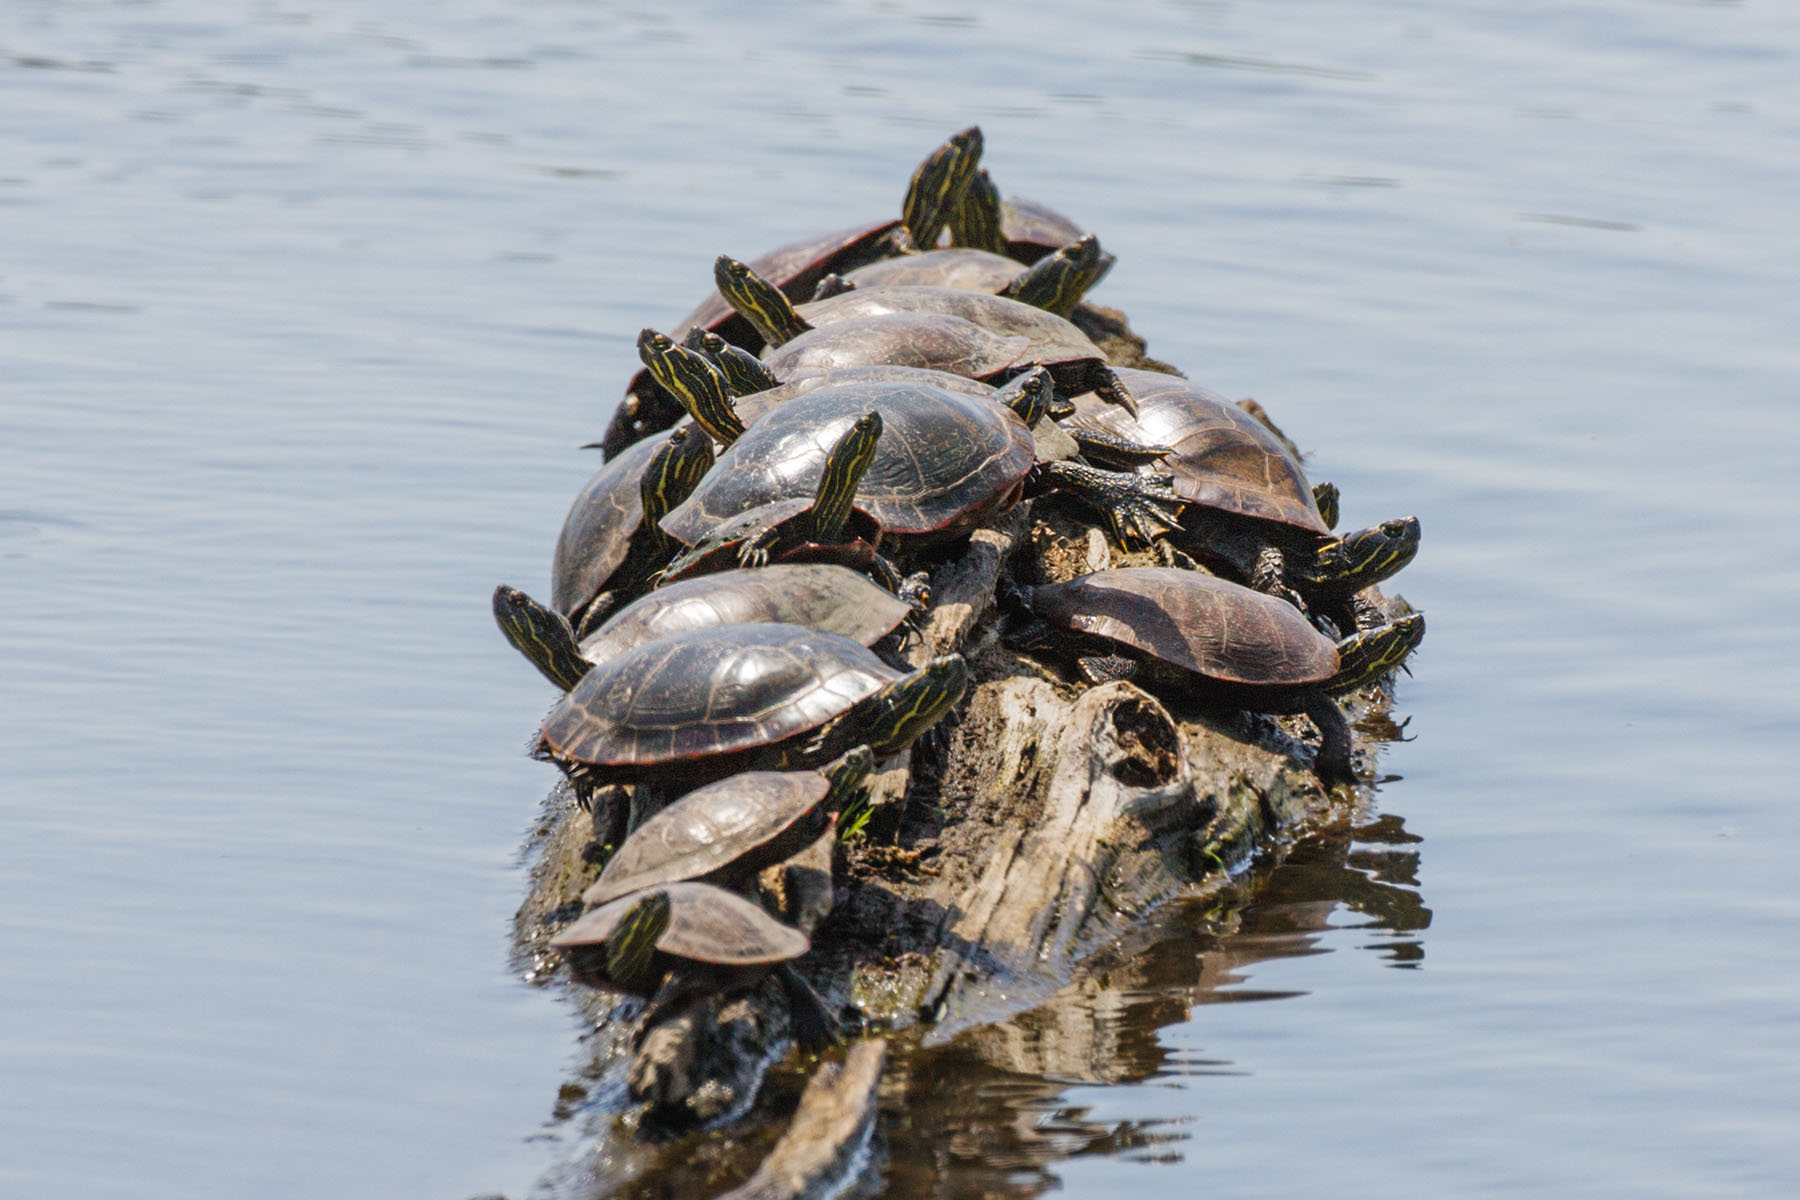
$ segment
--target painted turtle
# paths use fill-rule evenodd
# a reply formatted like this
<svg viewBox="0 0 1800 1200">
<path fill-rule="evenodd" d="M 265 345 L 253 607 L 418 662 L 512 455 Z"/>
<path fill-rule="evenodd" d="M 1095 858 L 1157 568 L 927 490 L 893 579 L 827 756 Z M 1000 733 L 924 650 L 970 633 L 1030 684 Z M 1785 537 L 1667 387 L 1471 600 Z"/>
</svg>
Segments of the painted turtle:
<svg viewBox="0 0 1800 1200">
<path fill-rule="evenodd" d="M 1171 374 L 1120 369 L 1140 406 L 1135 418 L 1091 397 L 1075 397 L 1079 415 L 1070 423 L 1172 448 L 1156 467 L 1172 476 L 1172 489 L 1189 503 L 1170 541 L 1261 591 L 1285 597 L 1308 611 L 1329 617 L 1342 629 L 1368 626 L 1374 615 L 1356 610 L 1355 595 L 1402 569 L 1417 554 L 1419 521 L 1411 516 L 1342 535 L 1333 533 L 1301 468 L 1265 425 L 1225 398 Z"/>
<path fill-rule="evenodd" d="M 759 569 L 727 571 L 672 583 L 656 589 L 617 612 L 578 643 L 566 619 L 517 590 L 501 584 L 492 600 L 497 621 L 508 640 L 560 689 L 567 691 L 593 666 L 660 637 L 723 625 L 756 622 L 785 623 L 845 636 L 870 647 L 897 628 L 912 610 L 909 605 L 854 571 L 830 563 L 774 564 Z"/>
<path fill-rule="evenodd" d="M 736 506 L 701 525 L 685 520 L 664 529 L 688 548 L 665 567 L 660 577 L 664 582 L 734 566 L 760 566 L 772 561 L 828 561 L 869 570 L 894 591 L 903 586 L 898 572 L 876 553 L 884 529 L 865 505 L 856 503 L 858 488 L 877 453 L 885 422 L 878 412 L 866 411 L 827 444 L 811 488 L 800 495 L 772 490 L 761 502 Z M 752 457 L 739 456 L 737 470 L 755 470 L 767 466 Z M 721 487 L 725 494 L 747 495 L 722 478 Z"/>
<path fill-rule="evenodd" d="M 752 260 L 756 270 L 797 300 L 809 299 L 823 275 L 850 270 L 898 251 L 900 244 L 933 244 L 973 175 L 983 149 L 980 128 L 971 126 L 950 138 L 922 161 L 908 182 L 900 219 L 866 223 L 788 244 Z M 609 459 L 648 434 L 673 425 L 681 416 L 680 408 L 646 371 L 635 374 L 602 442 L 602 449 Z M 754 330 L 714 291 L 671 330 L 678 340 L 694 327 L 714 331 L 734 345 L 754 346 Z M 891 236 L 905 228 L 910 240 L 895 244 Z"/>
<path fill-rule="evenodd" d="M 1396 669 L 1424 636 L 1424 616 L 1415 613 L 1335 642 L 1318 632 L 1295 607 L 1278 599 L 1213 576 L 1175 568 L 1117 568 L 1079 577 L 1067 582 L 1019 589 L 1017 601 L 1060 635 L 1059 652 L 1076 652 L 1083 675 L 1092 683 L 1123 677 L 1178 697 L 1257 712 L 1308 714 L 1321 735 L 1314 769 L 1327 783 L 1353 782 L 1348 725 L 1333 696 L 1359 688 Z"/>
<path fill-rule="evenodd" d="M 786 377 L 785 369 L 808 364 L 802 356 L 826 346 L 837 361 L 816 365 L 845 365 L 889 361 L 948 370 L 985 379 L 1016 372 L 1021 364 L 1047 366 L 1065 396 L 1091 391 L 1132 411 L 1132 398 L 1098 347 L 1070 322 L 1043 309 L 1008 298 L 952 288 L 923 286 L 860 288 L 830 298 L 797 306 L 743 263 L 722 256 L 715 266 L 715 276 L 728 300 L 757 325 L 768 345 L 761 356 L 778 378 Z M 966 320 L 1001 338 L 1024 337 L 1028 343 L 1020 357 L 999 366 L 976 370 L 944 365 L 915 345 L 921 325 L 903 323 L 887 336 L 861 323 L 866 319 L 899 316 Z M 857 321 L 853 338 L 844 333 L 830 334 L 833 325 Z M 998 344 L 986 347 L 980 359 L 996 358 L 1007 352 Z"/>
<path fill-rule="evenodd" d="M 773 973 L 787 992 L 800 1041 L 815 1048 L 827 1042 L 836 1023 L 811 988 L 792 971 L 790 963 L 810 950 L 810 939 L 801 931 L 777 920 L 754 902 L 725 889 L 700 882 L 678 882 L 630 893 L 588 911 L 550 941 L 567 956 L 572 976 L 585 983 L 652 999 L 641 1021 L 646 1029 L 655 1023 L 657 1015 L 698 994 L 748 989 Z"/>
<path fill-rule="evenodd" d="M 793 856 L 818 839 L 842 810 L 867 788 L 875 764 L 868 746 L 859 746 L 817 771 L 741 773 L 702 787 L 674 801 L 636 828 L 608 861 L 599 879 L 584 892 L 581 899 L 590 906 L 603 904 L 634 891 L 690 879 L 736 889 L 753 880 L 760 871 Z"/>
<path fill-rule="evenodd" d="M 1164 504 L 1174 495 L 1136 474 L 1101 471 L 1072 461 L 1041 461 L 1032 429 L 1049 398 L 1046 374 L 1034 371 L 995 396 L 975 396 L 918 381 L 846 383 L 824 387 L 774 407 L 721 455 L 718 468 L 664 520 L 664 530 L 682 542 L 695 542 L 740 513 L 809 494 L 821 477 L 828 446 L 871 410 L 882 417 L 883 432 L 855 500 L 902 552 L 970 532 L 1029 494 L 1053 489 L 1072 492 L 1105 516 L 1121 542 L 1147 538 L 1174 519 Z"/>
<path fill-rule="evenodd" d="M 817 301 L 858 288 L 901 286 L 932 286 L 999 295 L 1038 307 L 1066 319 L 1111 265 L 1112 257 L 1103 253 L 1094 235 L 1088 235 L 1029 266 L 1006 256 L 972 248 L 948 248 L 904 255 L 882 260 L 843 274 L 824 276 L 812 299 Z"/>
<path fill-rule="evenodd" d="M 838 635 L 777 623 L 745 623 L 681 633 L 639 646 L 590 669 L 546 717 L 542 732 L 547 754 L 583 785 L 646 781 L 685 790 L 745 769 L 797 769 L 830 760 L 858 742 L 867 742 L 879 760 L 897 753 L 938 720 L 964 692 L 968 670 L 959 655 L 941 656 L 909 675 L 893 670 L 857 641 Z"/>
<path fill-rule="evenodd" d="M 673 548 L 657 526 L 662 516 L 687 495 L 713 464 L 711 444 L 698 431 L 676 430 L 645 439 L 600 468 L 582 488 L 568 512 L 558 538 L 552 565 L 552 606 L 579 625 L 588 614 L 601 615 L 621 593 L 636 593 L 665 561 Z M 611 588 L 609 600 L 598 599 Z"/>
</svg>

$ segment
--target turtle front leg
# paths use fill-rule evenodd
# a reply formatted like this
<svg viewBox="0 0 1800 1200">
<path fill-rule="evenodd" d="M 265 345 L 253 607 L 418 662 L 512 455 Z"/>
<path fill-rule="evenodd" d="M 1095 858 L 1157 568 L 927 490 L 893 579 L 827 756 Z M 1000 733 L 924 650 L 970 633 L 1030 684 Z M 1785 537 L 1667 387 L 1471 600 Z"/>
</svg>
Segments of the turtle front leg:
<svg viewBox="0 0 1800 1200">
<path fill-rule="evenodd" d="M 1134 543 L 1149 544 L 1160 534 L 1180 528 L 1179 513 L 1182 499 L 1169 487 L 1166 476 L 1145 476 L 1134 473 L 1106 471 L 1074 462 L 1052 462 L 1035 465 L 1025 490 L 1029 496 L 1050 490 L 1070 492 L 1101 515 L 1115 540 L 1123 548 L 1130 549 Z"/>
<path fill-rule="evenodd" d="M 1351 759 L 1352 740 L 1349 724 L 1340 706 L 1332 697 L 1319 692 L 1308 704 L 1306 712 L 1320 734 L 1320 744 L 1314 758 L 1314 770 L 1322 782 L 1329 786 L 1354 784 L 1357 780 Z"/>
<path fill-rule="evenodd" d="M 1089 369 L 1087 382 L 1089 389 L 1105 401 L 1123 408 L 1133 417 L 1137 417 L 1139 411 L 1136 401 L 1123 381 L 1110 366 L 1096 361 Z"/>
<path fill-rule="evenodd" d="M 1285 600 L 1304 613 L 1309 613 L 1308 607 L 1300 595 L 1286 583 L 1286 559 L 1281 549 L 1272 545 L 1264 545 L 1258 549 L 1254 564 L 1249 574 L 1248 584 L 1253 590 Z"/>
</svg>

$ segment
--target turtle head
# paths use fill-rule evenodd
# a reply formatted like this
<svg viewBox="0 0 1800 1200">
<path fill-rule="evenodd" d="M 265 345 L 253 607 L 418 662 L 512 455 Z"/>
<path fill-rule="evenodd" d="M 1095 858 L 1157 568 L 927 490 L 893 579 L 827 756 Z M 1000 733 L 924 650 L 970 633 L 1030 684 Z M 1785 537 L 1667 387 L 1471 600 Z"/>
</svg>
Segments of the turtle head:
<svg viewBox="0 0 1800 1200">
<path fill-rule="evenodd" d="M 502 584 L 497 587 L 492 598 L 493 613 L 503 636 L 549 680 L 564 692 L 571 690 L 592 666 L 580 653 L 575 634 L 566 617 L 544 606 L 521 591 Z"/>
<path fill-rule="evenodd" d="M 940 234 L 961 201 L 977 171 L 983 148 L 983 136 L 978 126 L 971 126 L 954 135 L 924 159 L 911 177 L 902 206 L 902 220 L 916 246 L 924 250 L 935 249 Z"/>
<path fill-rule="evenodd" d="M 1420 525 L 1416 516 L 1387 521 L 1346 535 L 1321 547 L 1316 559 L 1320 580 L 1350 593 L 1375 585 L 1397 573 L 1416 556 L 1420 538 Z"/>
<path fill-rule="evenodd" d="M 1054 387 L 1050 372 L 1041 365 L 1007 383 L 996 397 L 1024 421 L 1027 428 L 1033 428 L 1050 409 L 1054 396 Z"/>
<path fill-rule="evenodd" d="M 834 445 L 825 461 L 812 509 L 815 541 L 821 544 L 833 544 L 841 540 L 852 506 L 856 490 L 874 457 L 883 426 L 879 412 L 871 411 L 856 420 Z"/>
<path fill-rule="evenodd" d="M 1312 486 L 1311 493 L 1316 507 L 1327 529 L 1336 529 L 1340 513 L 1340 491 L 1334 483 L 1326 481 Z"/>
<path fill-rule="evenodd" d="M 1044 257 L 1009 284 L 1001 294 L 1065 318 L 1071 315 L 1083 296 L 1105 273 L 1106 259 L 1095 236 L 1089 234 Z"/>
<path fill-rule="evenodd" d="M 832 812 L 841 812 L 866 789 L 874 770 L 874 755 L 868 744 L 858 745 L 819 770 L 828 781 L 831 787 L 822 806 Z"/>
<path fill-rule="evenodd" d="M 934 659 L 921 669 L 892 683 L 861 702 L 856 713 L 855 735 L 866 739 L 877 759 L 887 758 L 910 746 L 914 740 L 942 718 L 964 693 L 968 684 L 968 668 L 960 655 L 950 654 Z"/>
<path fill-rule="evenodd" d="M 644 528 L 655 530 L 664 516 L 691 494 L 713 465 L 714 457 L 710 441 L 693 428 L 685 427 L 675 430 L 651 459 L 640 481 L 640 494 Z"/>
<path fill-rule="evenodd" d="M 797 312 L 788 297 L 775 285 L 741 261 L 722 255 L 715 262 L 715 284 L 720 294 L 735 311 L 750 323 L 770 347 L 780 346 L 812 328 Z"/>
<path fill-rule="evenodd" d="M 1003 229 L 1003 208 L 999 192 L 986 169 L 978 169 L 968 184 L 961 199 L 949 216 L 952 244 L 1005 255 L 1008 251 Z"/>
<path fill-rule="evenodd" d="M 1350 691 L 1368 684 L 1398 668 L 1423 639 L 1426 619 L 1422 613 L 1412 613 L 1387 624 L 1352 634 L 1338 643 L 1340 669 L 1327 686 L 1332 693 Z"/>
<path fill-rule="evenodd" d="M 677 398 L 696 423 L 722 445 L 728 445 L 744 432 L 744 426 L 733 407 L 731 394 L 723 375 L 705 355 L 675 343 L 668 336 L 647 327 L 638 336 L 639 356 L 655 381 L 665 390 Z"/>
<path fill-rule="evenodd" d="M 648 991 L 654 982 L 651 976 L 651 965 L 658 941 L 668 928 L 672 913 L 672 904 L 666 892 L 656 890 L 634 904 L 604 941 L 602 949 L 608 979 L 625 991 Z"/>
</svg>

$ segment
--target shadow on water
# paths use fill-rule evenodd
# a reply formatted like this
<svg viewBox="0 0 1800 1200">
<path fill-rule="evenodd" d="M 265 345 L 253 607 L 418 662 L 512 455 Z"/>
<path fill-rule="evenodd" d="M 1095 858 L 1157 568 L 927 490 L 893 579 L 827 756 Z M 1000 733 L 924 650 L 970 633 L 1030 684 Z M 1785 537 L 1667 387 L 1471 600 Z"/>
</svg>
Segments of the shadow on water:
<svg viewBox="0 0 1800 1200">
<path fill-rule="evenodd" d="M 1240 882 L 1215 895 L 1167 904 L 1081 967 L 1073 980 L 1044 1004 L 1004 1021 L 970 1030 L 944 1046 L 924 1047 L 907 1038 L 895 1043 L 881 1090 L 879 1165 L 885 1197 L 1028 1197 L 1058 1190 L 1057 1163 L 1100 1155 L 1134 1162 L 1180 1162 L 1190 1148 L 1192 1117 L 1102 1120 L 1070 1093 L 1084 1086 L 1155 1083 L 1198 1089 L 1203 1078 L 1249 1074 L 1244 1065 L 1171 1046 L 1160 1032 L 1181 1023 L 1204 1023 L 1204 1005 L 1293 998 L 1306 992 L 1250 987 L 1258 963 L 1327 953 L 1326 932 L 1360 931 L 1359 948 L 1375 951 L 1394 967 L 1414 968 L 1424 959 L 1423 933 L 1433 916 L 1418 889 L 1419 841 L 1397 816 L 1383 815 L 1355 828 L 1325 830 L 1260 863 Z M 554 1196 L 659 1198 L 711 1194 L 746 1176 L 771 1145 L 806 1080 L 792 1062 L 772 1070 L 754 1111 L 734 1128 L 689 1137 L 652 1149 L 628 1165 L 639 1154 L 613 1141 L 620 1129 L 590 1130 L 589 1151 L 543 1182 Z M 621 1187 L 620 1167 L 639 1178 Z M 866 1176 L 858 1195 L 872 1192 L 873 1176 Z M 1204 1098 L 1185 1107 L 1204 1110 Z"/>
</svg>

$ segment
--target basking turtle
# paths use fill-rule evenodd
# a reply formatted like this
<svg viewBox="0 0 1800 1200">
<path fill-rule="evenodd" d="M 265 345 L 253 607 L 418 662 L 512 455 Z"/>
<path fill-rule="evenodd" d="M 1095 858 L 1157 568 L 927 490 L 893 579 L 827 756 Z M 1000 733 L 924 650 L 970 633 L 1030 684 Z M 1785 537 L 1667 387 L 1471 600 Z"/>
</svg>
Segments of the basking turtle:
<svg viewBox="0 0 1800 1200">
<path fill-rule="evenodd" d="M 1333 534 L 1299 465 L 1262 423 L 1217 394 L 1170 374 L 1120 369 L 1140 406 L 1135 419 L 1091 397 L 1076 397 L 1078 414 L 1070 423 L 1105 430 L 1122 437 L 1171 447 L 1156 469 L 1172 476 L 1172 489 L 1188 503 L 1170 542 L 1260 590 L 1285 597 L 1308 611 L 1330 617 L 1341 629 L 1367 626 L 1375 615 L 1357 611 L 1354 596 L 1403 568 L 1416 554 L 1420 533 L 1417 518 L 1407 517 L 1342 535 Z"/>
<path fill-rule="evenodd" d="M 1065 396 L 1089 390 L 1132 411 L 1132 396 L 1106 361 L 1103 352 L 1072 323 L 1040 308 L 1004 297 L 952 288 L 922 286 L 859 288 L 827 299 L 797 306 L 744 264 L 723 256 L 716 264 L 715 277 L 728 301 L 755 324 L 768 345 L 761 356 L 778 378 L 785 378 L 785 369 L 809 364 L 795 358 L 799 342 L 814 350 L 820 343 L 851 359 L 815 365 L 854 365 L 885 361 L 948 370 L 987 380 L 1037 364 L 1048 368 Z M 934 362 L 930 351 L 911 347 L 918 330 L 903 324 L 887 337 L 862 323 L 865 319 L 900 316 L 940 321 L 950 317 L 968 321 L 1001 338 L 1024 337 L 1027 348 L 1009 362 L 973 370 Z M 851 336 L 829 333 L 834 324 L 857 322 Z M 1006 352 L 995 344 L 986 351 L 995 358 Z M 889 359 L 876 356 L 892 352 L 901 356 Z"/>
<path fill-rule="evenodd" d="M 627 894 L 590 910 L 550 940 L 552 946 L 565 951 L 572 975 L 583 983 L 651 998 L 651 1004 L 641 1020 L 645 1029 L 654 1024 L 658 1015 L 697 995 L 748 989 L 773 973 L 783 986 L 793 1009 L 797 1038 L 813 1048 L 828 1041 L 835 1022 L 813 991 L 788 965 L 811 949 L 808 935 L 775 919 L 754 902 L 725 889 L 700 882 L 677 882 Z"/>
<path fill-rule="evenodd" d="M 903 228 L 909 235 L 906 244 L 933 245 L 978 165 L 983 140 L 978 127 L 970 127 L 953 136 L 923 160 L 908 182 L 900 219 L 868 223 L 787 244 L 752 261 L 757 271 L 798 301 L 811 297 L 822 275 L 844 271 L 899 251 L 892 236 Z M 646 371 L 635 374 L 602 442 L 603 451 L 609 459 L 648 434 L 673 425 L 681 416 L 680 408 Z M 717 332 L 733 345 L 755 346 L 754 330 L 714 291 L 672 329 L 677 340 L 694 327 Z"/>
<path fill-rule="evenodd" d="M 868 410 L 849 424 L 826 447 L 809 491 L 799 495 L 771 489 L 761 502 L 739 504 L 701 525 L 685 519 L 664 529 L 688 548 L 665 567 L 660 577 L 664 582 L 735 566 L 761 566 L 771 561 L 830 561 L 869 570 L 894 591 L 903 586 L 898 572 L 876 553 L 883 531 L 880 522 L 856 501 L 858 487 L 876 457 L 885 422 L 878 412 Z M 741 497 L 750 495 L 733 485 L 750 481 L 721 479 L 722 493 Z M 738 457 L 739 470 L 766 467 L 750 456 Z"/>
<path fill-rule="evenodd" d="M 619 611 L 578 643 L 567 619 L 505 584 L 496 589 L 493 602 L 497 621 L 508 640 L 557 686 L 567 692 L 593 666 L 660 637 L 723 625 L 756 622 L 785 623 L 845 636 L 870 647 L 897 628 L 913 608 L 851 569 L 831 564 L 772 564 L 759 569 L 727 571 L 668 584 L 649 593 Z"/>
<path fill-rule="evenodd" d="M 1082 576 L 1067 582 L 1020 589 L 1015 600 L 1055 631 L 1058 652 L 1076 652 L 1082 672 L 1092 683 L 1123 677 L 1183 699 L 1259 712 L 1308 714 L 1322 738 L 1314 769 L 1327 783 L 1353 782 L 1348 725 L 1333 696 L 1359 688 L 1396 669 L 1424 636 L 1422 613 L 1353 634 L 1336 643 L 1318 632 L 1293 605 L 1216 577 L 1177 568 L 1118 568 Z"/>
<path fill-rule="evenodd" d="M 946 713 L 967 686 L 967 667 L 958 655 L 941 656 L 909 675 L 894 670 L 858 642 L 840 635 L 773 623 L 745 623 L 681 633 L 644 644 L 590 669 L 546 717 L 542 732 L 547 754 L 583 786 L 648 781 L 655 786 L 678 780 L 684 790 L 742 770 L 800 768 L 828 761 L 858 742 L 868 744 L 879 760 L 901 751 Z"/>
<path fill-rule="evenodd" d="M 752 881 L 759 872 L 800 852 L 823 834 L 835 816 L 867 788 L 875 765 L 869 748 L 860 745 L 818 771 L 741 773 L 694 790 L 669 804 L 636 828 L 608 861 L 599 879 L 582 894 L 583 902 L 598 906 L 636 890 L 692 879 L 736 889 Z"/>
<path fill-rule="evenodd" d="M 552 566 L 552 605 L 575 622 L 600 615 L 623 593 L 636 593 L 674 550 L 658 526 L 661 517 L 688 494 L 713 463 L 711 444 L 698 431 L 676 430 L 645 439 L 600 468 L 582 488 L 568 512 L 558 538 Z"/>
<path fill-rule="evenodd" d="M 1032 305 L 1066 319 L 1111 265 L 1111 256 L 1103 254 L 1094 235 L 1088 235 L 1027 267 L 1012 258 L 982 250 L 956 247 L 903 255 L 882 260 L 843 274 L 824 276 L 812 298 L 814 302 L 858 288 L 901 286 L 931 286 L 995 294 Z"/>
<path fill-rule="evenodd" d="M 952 245 L 977 248 L 1004 255 L 1029 265 L 1086 235 L 1087 231 L 1070 219 L 1048 207 L 1020 197 L 1001 198 L 986 169 L 980 169 L 971 180 L 950 220 Z M 1108 255 L 1102 273 L 1112 265 L 1112 256 Z"/>
<path fill-rule="evenodd" d="M 775 406 L 720 456 L 719 466 L 664 522 L 664 529 L 683 543 L 701 539 L 739 513 L 806 496 L 820 481 L 828 446 L 868 412 L 880 414 L 884 431 L 854 498 L 901 552 L 971 532 L 1027 495 L 1054 489 L 1073 493 L 1104 516 L 1121 542 L 1147 539 L 1174 519 L 1164 504 L 1172 495 L 1139 475 L 1098 470 L 1069 460 L 1042 461 L 1032 429 L 1049 398 L 1044 374 L 1035 373 L 986 398 L 915 381 L 845 383 L 826 387 Z"/>
</svg>

